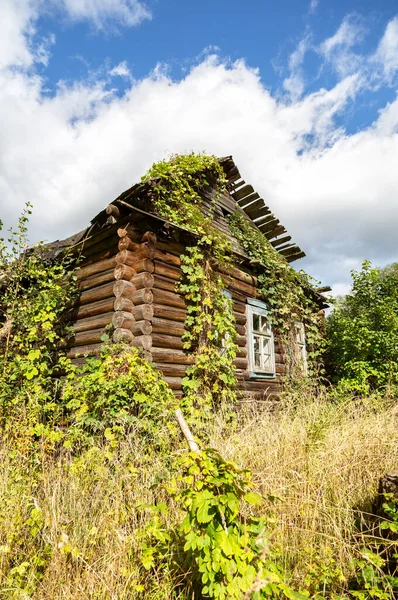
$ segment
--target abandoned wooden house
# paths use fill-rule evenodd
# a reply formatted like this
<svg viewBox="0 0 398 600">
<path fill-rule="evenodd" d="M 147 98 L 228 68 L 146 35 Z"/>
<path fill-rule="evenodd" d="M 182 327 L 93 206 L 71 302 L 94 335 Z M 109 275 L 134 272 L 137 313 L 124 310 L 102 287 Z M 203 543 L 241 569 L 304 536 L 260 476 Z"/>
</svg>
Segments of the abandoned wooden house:
<svg viewBox="0 0 398 600">
<path fill-rule="evenodd" d="M 184 351 L 182 339 L 186 310 L 184 299 L 176 292 L 175 285 L 181 276 L 180 257 L 193 234 L 185 229 L 166 221 L 155 212 L 151 192 L 151 182 L 135 184 L 122 194 L 95 217 L 87 229 L 67 239 L 49 245 L 52 255 L 56 257 L 71 248 L 83 257 L 77 272 L 80 295 L 73 322 L 74 338 L 67 355 L 76 363 L 99 352 L 102 335 L 113 325 L 113 340 L 126 342 L 144 350 L 147 357 L 156 365 L 177 396 L 181 395 L 181 381 L 192 358 L 189 352 Z M 218 198 L 213 221 L 214 226 L 229 238 L 233 247 L 235 265 L 222 273 L 225 283 L 226 292 L 232 300 L 239 350 L 234 362 L 237 372 L 239 390 L 245 395 L 278 392 L 285 366 L 279 343 L 266 319 L 267 303 L 258 297 L 256 270 L 245 251 L 231 235 L 227 220 L 229 215 L 237 211 L 269 240 L 275 250 L 289 262 L 295 261 L 305 256 L 304 252 L 293 242 L 283 226 L 252 187 L 243 181 L 232 157 L 218 159 L 227 177 L 227 192 Z M 305 363 L 305 337 L 303 327 L 297 326 L 297 345 Z M 206 215 L 211 201 L 211 195 L 203 193 L 201 209 Z M 319 295 L 319 309 L 323 308 L 324 298 Z"/>
</svg>

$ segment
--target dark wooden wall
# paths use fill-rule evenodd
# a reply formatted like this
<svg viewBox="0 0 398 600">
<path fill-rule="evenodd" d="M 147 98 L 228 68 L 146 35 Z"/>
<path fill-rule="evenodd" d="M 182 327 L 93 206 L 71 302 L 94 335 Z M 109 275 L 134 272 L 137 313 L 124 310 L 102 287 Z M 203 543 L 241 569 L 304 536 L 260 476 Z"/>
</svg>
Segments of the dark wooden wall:
<svg viewBox="0 0 398 600">
<path fill-rule="evenodd" d="M 182 338 L 186 313 L 184 300 L 175 292 L 176 281 L 181 277 L 180 256 L 184 251 L 184 245 L 155 235 L 154 231 L 145 231 L 140 223 L 132 223 L 122 228 L 112 227 L 94 237 L 82 250 L 85 258 L 77 272 L 79 287 L 81 291 L 73 326 L 75 337 L 67 355 L 78 365 L 84 361 L 83 355 L 94 355 L 98 353 L 106 326 L 110 324 L 114 326 L 113 338 L 116 342 L 121 340 L 142 349 L 147 359 L 155 363 L 177 396 L 181 395 L 181 381 L 187 367 L 192 361 L 192 357 L 183 351 Z M 276 340 L 275 354 L 277 375 L 275 379 L 250 379 L 247 342 L 246 303 L 248 297 L 257 298 L 257 277 L 236 267 L 221 273 L 232 296 L 239 350 L 235 363 L 239 379 L 238 387 L 244 397 L 264 397 L 280 391 L 280 377 L 284 369 L 283 359 Z"/>
</svg>

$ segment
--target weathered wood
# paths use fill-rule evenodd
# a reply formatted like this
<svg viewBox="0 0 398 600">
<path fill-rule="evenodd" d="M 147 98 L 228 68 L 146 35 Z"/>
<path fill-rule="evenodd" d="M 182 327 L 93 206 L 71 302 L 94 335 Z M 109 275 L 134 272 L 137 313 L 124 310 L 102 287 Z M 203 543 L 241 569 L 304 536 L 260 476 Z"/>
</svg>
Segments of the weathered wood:
<svg viewBox="0 0 398 600">
<path fill-rule="evenodd" d="M 129 237 L 132 239 L 138 239 L 138 237 L 140 233 L 139 227 L 136 225 L 130 222 L 123 227 L 118 227 L 117 230 L 117 234 L 119 238 Z"/>
<path fill-rule="evenodd" d="M 154 316 L 163 319 L 168 319 L 172 321 L 184 322 L 186 318 L 186 310 L 184 309 L 174 308 L 160 304 L 153 304 L 153 310 Z"/>
<path fill-rule="evenodd" d="M 281 225 L 270 231 L 269 232 L 265 232 L 264 234 L 267 239 L 270 240 L 284 233 L 286 233 L 286 231 L 285 227 Z"/>
<path fill-rule="evenodd" d="M 107 299 L 114 296 L 114 281 L 110 281 L 112 282 L 81 292 L 79 300 L 81 305 L 91 304 L 104 299 Z"/>
<path fill-rule="evenodd" d="M 114 299 L 113 305 L 114 311 L 125 311 L 131 313 L 134 308 L 134 303 L 130 300 L 128 298 L 121 297 Z"/>
<path fill-rule="evenodd" d="M 112 203 L 108 205 L 105 210 L 106 214 L 112 216 L 116 219 L 119 219 L 120 215 L 120 211 L 118 207 Z"/>
<path fill-rule="evenodd" d="M 175 242 L 171 240 L 158 240 L 156 245 L 156 249 L 164 251 L 170 254 L 174 254 L 175 256 L 180 257 L 184 253 L 186 249 L 184 245 L 178 242 Z"/>
<path fill-rule="evenodd" d="M 154 287 L 155 280 L 153 275 L 150 273 L 146 272 L 142 272 L 137 274 L 132 278 L 131 282 L 133 283 L 137 290 L 139 289 L 146 288 L 150 289 Z"/>
<path fill-rule="evenodd" d="M 254 188 L 251 185 L 247 184 L 242 187 L 237 191 L 233 192 L 232 195 L 235 201 L 241 200 L 248 196 L 254 192 Z"/>
<path fill-rule="evenodd" d="M 83 319 L 104 313 L 107 313 L 113 311 L 114 306 L 113 287 L 112 290 L 112 294 L 109 298 L 88 304 L 83 305 L 78 307 L 75 313 L 75 319 Z"/>
<path fill-rule="evenodd" d="M 107 271 L 115 267 L 116 263 L 116 257 L 112 257 L 110 258 L 104 259 L 86 266 L 78 268 L 75 272 L 78 281 L 82 279 L 87 278 L 98 273 L 102 273 Z"/>
<path fill-rule="evenodd" d="M 158 260 L 164 263 L 173 265 L 178 267 L 181 263 L 181 261 L 180 257 L 173 254 L 169 252 L 162 251 L 158 249 L 154 252 L 154 256 L 155 260 Z"/>
<path fill-rule="evenodd" d="M 256 285 L 257 278 L 253 275 L 246 272 L 236 267 L 225 268 L 219 265 L 218 270 L 221 274 L 229 276 L 229 277 L 250 285 Z"/>
<path fill-rule="evenodd" d="M 144 258 L 152 259 L 154 256 L 154 252 L 149 248 L 147 244 L 138 244 L 138 249 L 134 251 L 128 250 L 123 250 L 119 252 L 116 256 L 116 262 L 121 264 L 125 264 L 133 267 L 140 260 Z"/>
<path fill-rule="evenodd" d="M 175 291 L 176 281 L 157 275 L 155 275 L 154 281 L 154 285 L 153 287 L 167 291 L 173 292 Z"/>
<path fill-rule="evenodd" d="M 194 358 L 191 354 L 187 354 L 181 350 L 161 347 L 152 347 L 151 351 L 153 360 L 156 363 L 172 363 L 182 365 L 188 365 L 194 363 Z"/>
<path fill-rule="evenodd" d="M 101 338 L 106 331 L 102 326 L 101 328 L 85 331 L 80 332 L 75 335 L 71 343 L 73 347 L 90 345 L 90 344 L 99 343 L 101 342 Z"/>
<path fill-rule="evenodd" d="M 142 304 L 151 304 L 153 301 L 153 293 L 151 289 L 145 288 L 141 288 L 143 289 L 136 290 L 130 294 L 128 296 L 134 304 L 136 306 Z"/>
<path fill-rule="evenodd" d="M 92 316 L 78 320 L 72 327 L 73 331 L 76 333 L 105 327 L 107 325 L 112 323 L 113 311 Z"/>
<path fill-rule="evenodd" d="M 187 366 L 185 365 L 176 364 L 170 363 L 162 363 L 158 368 L 161 373 L 166 376 L 177 376 L 182 377 L 185 375 Z"/>
<path fill-rule="evenodd" d="M 161 290 L 155 288 L 153 291 L 153 299 L 155 303 L 171 306 L 178 308 L 185 308 L 185 303 L 183 299 L 179 295 L 174 293 Z"/>
<path fill-rule="evenodd" d="M 197 444 L 194 439 L 194 437 L 190 430 L 188 425 L 185 420 L 182 414 L 181 409 L 177 409 L 175 412 L 175 416 L 180 426 L 181 430 L 187 441 L 189 448 L 192 452 L 199 452 L 199 448 Z"/>
<path fill-rule="evenodd" d="M 292 240 L 291 236 L 285 236 L 285 237 L 274 240 L 270 242 L 273 247 L 278 247 Z"/>
<path fill-rule="evenodd" d="M 182 388 L 181 377 L 175 376 L 164 376 L 163 379 L 170 387 L 173 390 L 179 390 Z"/>
<path fill-rule="evenodd" d="M 152 335 L 152 339 L 154 346 L 158 347 L 162 347 L 170 349 L 183 349 L 183 343 L 180 336 L 167 335 L 163 334 L 153 333 Z"/>
<path fill-rule="evenodd" d="M 180 268 L 156 261 L 155 260 L 154 267 L 154 274 L 165 277 L 172 280 L 177 281 L 181 278 L 182 272 Z"/>
<path fill-rule="evenodd" d="M 165 334 L 173 335 L 181 337 L 185 331 L 183 323 L 155 317 L 152 320 L 152 327 L 154 333 Z"/>
<path fill-rule="evenodd" d="M 152 304 L 141 304 L 143 305 L 135 306 L 131 311 L 136 321 L 148 320 L 149 321 L 152 319 L 154 310 Z"/>
<path fill-rule="evenodd" d="M 132 313 L 127 311 L 123 311 L 115 311 L 112 317 L 112 323 L 115 328 L 125 328 L 130 329 L 129 324 L 135 323 L 135 319 Z"/>
<path fill-rule="evenodd" d="M 78 356 L 95 356 L 99 354 L 101 350 L 102 343 L 97 343 L 95 344 L 91 344 L 86 346 L 74 347 L 69 350 L 67 354 L 67 358 L 74 358 Z"/>
<path fill-rule="evenodd" d="M 79 266 L 84 267 L 93 264 L 105 259 L 114 257 L 118 251 L 117 243 L 116 239 L 114 240 L 104 240 L 107 242 L 102 249 L 96 249 L 96 253 L 90 253 L 87 255 L 83 252 L 80 256 L 81 261 Z"/>
<path fill-rule="evenodd" d="M 131 344 L 134 338 L 134 335 L 130 330 L 122 328 L 116 328 L 113 334 L 113 341 L 116 343 L 124 342 L 128 344 Z"/>
<path fill-rule="evenodd" d="M 125 280 L 130 281 L 136 274 L 136 270 L 131 266 L 130 266 L 123 264 L 119 264 L 115 267 L 114 272 L 114 276 L 115 280 Z"/>
<path fill-rule="evenodd" d="M 139 336 L 134 336 L 131 342 L 131 345 L 136 346 L 134 347 L 142 348 L 147 351 L 149 351 L 152 347 L 152 337 L 149 335 L 143 335 Z"/>
<path fill-rule="evenodd" d="M 131 300 L 131 296 L 136 290 L 135 285 L 129 281 L 119 280 L 114 283 L 113 288 L 114 297 L 118 298 L 122 297 L 127 298 Z"/>
<path fill-rule="evenodd" d="M 137 274 L 142 272 L 153 273 L 155 268 L 154 263 L 153 261 L 147 258 L 144 258 L 135 263 L 134 268 L 137 273 Z"/>
<path fill-rule="evenodd" d="M 115 328 L 119 328 L 128 329 L 136 336 L 145 335 L 150 335 L 152 331 L 152 326 L 149 320 L 136 321 L 131 313 L 117 312 L 114 316 L 113 323 Z"/>
<path fill-rule="evenodd" d="M 224 277 L 225 281 L 227 285 L 228 289 L 242 293 L 247 297 L 251 297 L 256 298 L 257 296 L 257 289 L 255 285 L 249 284 L 234 278 L 230 277 Z"/>
<path fill-rule="evenodd" d="M 103 284 L 114 280 L 114 270 L 113 268 L 104 272 L 96 274 L 88 278 L 82 279 L 78 282 L 78 288 L 83 291 L 97 287 Z"/>
<path fill-rule="evenodd" d="M 157 241 L 157 235 L 152 231 L 147 231 L 142 235 L 141 240 L 141 242 L 145 242 L 152 245 L 155 248 Z"/>
</svg>

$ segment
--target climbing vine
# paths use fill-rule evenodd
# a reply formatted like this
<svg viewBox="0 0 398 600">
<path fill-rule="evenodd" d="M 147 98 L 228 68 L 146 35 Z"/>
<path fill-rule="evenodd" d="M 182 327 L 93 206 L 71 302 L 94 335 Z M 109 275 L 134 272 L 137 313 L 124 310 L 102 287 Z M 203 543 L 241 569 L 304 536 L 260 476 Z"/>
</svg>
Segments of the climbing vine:
<svg viewBox="0 0 398 600">
<path fill-rule="evenodd" d="M 233 362 L 236 355 L 235 334 L 231 304 L 224 294 L 224 282 L 217 272 L 217 266 L 232 266 L 232 249 L 227 237 L 213 226 L 214 209 L 221 194 L 227 191 L 225 173 L 216 157 L 192 153 L 187 155 L 173 155 L 170 160 L 154 164 L 142 180 L 152 182 L 154 208 L 160 215 L 178 225 L 183 226 L 196 234 L 195 246 L 189 248 L 181 258 L 181 265 L 184 276 L 177 289 L 185 298 L 187 306 L 186 331 L 184 339 L 184 347 L 194 352 L 195 363 L 188 370 L 183 382 L 186 400 L 199 395 L 201 408 L 216 404 L 227 394 L 235 393 L 236 377 Z M 267 302 L 270 322 L 278 334 L 291 374 L 297 374 L 297 370 L 302 368 L 296 352 L 291 350 L 296 347 L 296 323 L 304 323 L 307 343 L 309 374 L 319 373 L 319 358 L 323 350 L 323 338 L 317 305 L 311 288 L 312 282 L 304 272 L 296 272 L 259 231 L 255 230 L 242 215 L 237 212 L 230 217 L 230 231 L 258 266 L 259 295 Z M 204 194 L 211 199 L 210 210 L 206 216 L 201 210 Z"/>
<path fill-rule="evenodd" d="M 256 231 L 240 213 L 234 213 L 230 218 L 230 227 L 232 235 L 237 239 L 248 255 L 258 266 L 259 295 L 267 302 L 269 321 L 278 334 L 287 360 L 290 358 L 289 371 L 294 374 L 299 364 L 294 354 L 289 354 L 290 349 L 295 347 L 296 331 L 296 323 L 303 323 L 305 327 L 308 361 L 310 374 L 319 374 L 320 368 L 320 357 L 323 353 L 324 345 L 324 339 L 322 331 L 322 319 L 319 314 L 319 308 L 312 289 L 314 281 L 303 271 L 296 272 L 288 263 L 285 258 L 278 253 L 260 231 Z"/>
<path fill-rule="evenodd" d="M 192 154 L 182 156 L 175 155 L 169 160 L 155 164 L 144 177 L 144 181 L 151 180 L 154 192 L 155 209 L 159 214 L 174 223 L 185 227 L 195 234 L 195 246 L 189 247 L 181 257 L 182 280 L 177 283 L 177 291 L 184 296 L 187 306 L 187 315 L 185 323 L 184 348 L 193 352 L 194 363 L 189 367 L 183 380 L 184 402 L 194 410 L 199 409 L 202 414 L 227 398 L 233 404 L 236 393 L 236 375 L 233 361 L 236 356 L 237 347 L 234 340 L 236 336 L 231 302 L 224 294 L 225 284 L 217 269 L 220 265 L 231 265 L 232 251 L 229 240 L 212 225 L 215 207 L 220 194 L 226 191 L 226 180 L 224 172 L 216 157 Z M 206 190 L 213 194 L 208 215 L 204 217 L 200 208 Z"/>
</svg>

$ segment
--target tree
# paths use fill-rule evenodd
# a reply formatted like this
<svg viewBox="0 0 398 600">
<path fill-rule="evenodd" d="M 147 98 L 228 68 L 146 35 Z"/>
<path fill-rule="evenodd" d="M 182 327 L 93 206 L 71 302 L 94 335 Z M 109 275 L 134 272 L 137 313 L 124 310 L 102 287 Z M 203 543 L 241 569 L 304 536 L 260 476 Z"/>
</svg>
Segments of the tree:
<svg viewBox="0 0 398 600">
<path fill-rule="evenodd" d="M 328 342 L 327 365 L 329 374 L 332 381 L 345 389 L 364 394 L 377 390 L 384 391 L 398 388 L 398 262 L 382 268 L 373 267 L 369 261 L 364 261 L 360 272 L 351 271 L 353 283 L 351 293 L 337 301 L 334 309 L 327 319 L 327 334 Z"/>
</svg>

